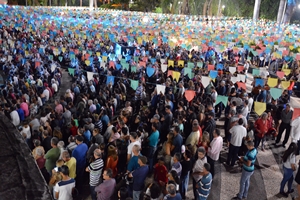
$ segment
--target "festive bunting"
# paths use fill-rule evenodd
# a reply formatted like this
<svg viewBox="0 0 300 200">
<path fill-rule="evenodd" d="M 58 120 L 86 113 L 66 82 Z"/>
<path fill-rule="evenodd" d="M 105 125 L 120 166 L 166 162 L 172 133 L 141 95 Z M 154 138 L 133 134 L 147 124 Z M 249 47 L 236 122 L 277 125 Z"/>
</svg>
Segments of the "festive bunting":
<svg viewBox="0 0 300 200">
<path fill-rule="evenodd" d="M 285 75 L 286 74 L 282 71 L 277 71 L 276 74 L 281 80 Z"/>
<path fill-rule="evenodd" d="M 238 88 L 240 88 L 246 90 L 246 86 L 245 83 L 241 82 L 237 82 Z"/>
<path fill-rule="evenodd" d="M 266 103 L 256 102 L 254 102 L 254 110 L 260 117 L 266 110 Z"/>
<path fill-rule="evenodd" d="M 213 79 L 215 79 L 218 75 L 218 71 L 212 70 L 210 71 L 209 72 L 209 76 Z"/>
<path fill-rule="evenodd" d="M 71 76 L 74 76 L 74 71 L 76 70 L 72 68 L 68 68 L 68 71 Z"/>
<path fill-rule="evenodd" d="M 290 81 L 281 81 L 281 85 L 283 89 L 287 89 L 290 85 Z"/>
<path fill-rule="evenodd" d="M 229 67 L 229 71 L 232 75 L 233 74 L 236 72 L 236 67 Z"/>
<path fill-rule="evenodd" d="M 167 71 L 167 66 L 168 68 L 167 64 L 162 64 L 161 67 L 161 69 L 163 73 Z"/>
<path fill-rule="evenodd" d="M 155 73 L 155 69 L 151 67 L 147 67 L 146 69 L 146 73 L 148 77 L 150 77 Z"/>
<path fill-rule="evenodd" d="M 278 82 L 278 79 L 276 78 L 268 78 L 268 84 L 270 87 L 274 87 L 277 86 Z"/>
<path fill-rule="evenodd" d="M 137 89 L 139 82 L 138 80 L 130 80 L 130 84 L 131 88 L 133 88 L 135 91 Z"/>
<path fill-rule="evenodd" d="M 116 77 L 112 76 L 107 76 L 106 85 L 112 84 L 113 86 L 114 84 L 114 78 Z"/>
<path fill-rule="evenodd" d="M 226 107 L 228 103 L 228 97 L 226 96 L 218 95 L 216 100 L 215 105 L 216 105 L 220 103 L 221 103 Z"/>
<path fill-rule="evenodd" d="M 214 70 L 215 68 L 215 66 L 213 65 L 208 65 L 208 71 Z"/>
<path fill-rule="evenodd" d="M 260 76 L 260 69 L 252 69 L 252 75 L 255 76 Z"/>
<path fill-rule="evenodd" d="M 185 97 L 187 100 L 189 102 L 193 100 L 195 96 L 195 91 L 193 90 L 186 90 L 185 93 Z"/>
<path fill-rule="evenodd" d="M 210 78 L 206 76 L 202 76 L 201 81 L 202 84 L 205 89 L 209 84 L 210 84 L 211 80 Z"/>
<path fill-rule="evenodd" d="M 256 87 L 259 86 L 263 87 L 265 85 L 264 80 L 265 79 L 255 79 L 255 85 Z"/>
<path fill-rule="evenodd" d="M 156 90 L 158 95 L 161 94 L 165 94 L 165 90 L 166 86 L 164 85 L 157 84 L 156 86 Z"/>
<path fill-rule="evenodd" d="M 278 88 L 270 88 L 270 93 L 273 99 L 277 100 L 282 94 L 282 89 Z"/>
<path fill-rule="evenodd" d="M 179 68 L 180 66 L 183 67 L 184 67 L 184 61 L 183 60 L 179 60 L 178 63 Z"/>
<path fill-rule="evenodd" d="M 289 69 L 282 69 L 282 70 L 287 77 L 291 72 L 291 70 Z"/>
<path fill-rule="evenodd" d="M 168 67 L 172 66 L 173 68 L 174 66 L 174 61 L 172 60 L 168 60 Z"/>
<path fill-rule="evenodd" d="M 93 80 L 93 77 L 94 73 L 92 72 L 87 72 L 87 77 L 88 81 L 89 81 Z"/>
</svg>

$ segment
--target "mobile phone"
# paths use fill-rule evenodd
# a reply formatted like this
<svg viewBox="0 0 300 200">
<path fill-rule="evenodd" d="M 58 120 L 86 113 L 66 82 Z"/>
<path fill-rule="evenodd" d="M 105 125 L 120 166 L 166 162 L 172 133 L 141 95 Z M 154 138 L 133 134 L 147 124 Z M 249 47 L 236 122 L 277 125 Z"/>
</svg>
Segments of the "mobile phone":
<svg viewBox="0 0 300 200">
<path fill-rule="evenodd" d="M 58 172 L 58 167 L 56 167 L 54 168 L 55 172 Z"/>
</svg>

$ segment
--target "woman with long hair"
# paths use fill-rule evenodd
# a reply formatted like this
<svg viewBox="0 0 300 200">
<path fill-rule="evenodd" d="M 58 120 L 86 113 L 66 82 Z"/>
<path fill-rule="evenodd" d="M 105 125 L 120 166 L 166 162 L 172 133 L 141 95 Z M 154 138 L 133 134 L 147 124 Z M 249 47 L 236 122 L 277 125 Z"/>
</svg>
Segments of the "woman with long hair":
<svg viewBox="0 0 300 200">
<path fill-rule="evenodd" d="M 118 156 L 116 147 L 112 145 L 111 144 L 108 148 L 108 153 L 106 162 L 106 166 L 105 169 L 109 169 L 108 168 L 112 169 L 113 173 L 113 177 L 117 177 L 116 176 L 118 172 L 117 168 L 118 160 Z"/>
<path fill-rule="evenodd" d="M 295 164 L 296 160 L 295 156 L 297 152 L 298 147 L 297 146 L 295 142 L 291 143 L 287 150 L 285 151 L 283 157 L 282 155 L 283 167 L 283 180 L 281 181 L 280 188 L 280 194 L 285 197 L 288 197 L 288 194 L 293 192 L 292 185 L 294 179 L 293 174 L 293 173 L 296 169 L 296 165 Z M 284 188 L 287 182 L 288 182 L 288 189 L 287 193 L 284 192 Z"/>
</svg>

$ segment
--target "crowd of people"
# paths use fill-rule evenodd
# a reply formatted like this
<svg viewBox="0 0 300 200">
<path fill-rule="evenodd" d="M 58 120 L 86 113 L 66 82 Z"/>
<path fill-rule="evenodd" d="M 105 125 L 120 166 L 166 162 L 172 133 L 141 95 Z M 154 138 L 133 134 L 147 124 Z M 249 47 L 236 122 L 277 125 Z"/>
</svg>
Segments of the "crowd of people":
<svg viewBox="0 0 300 200">
<path fill-rule="evenodd" d="M 178 46 L 173 49 L 159 37 L 160 46 L 146 40 L 143 45 L 134 43 L 134 53 L 128 50 L 121 55 L 114 56 L 116 48 L 115 43 L 108 39 L 78 40 L 70 35 L 67 37 L 50 32 L 45 35 L 35 35 L 26 29 L 17 29 L 12 26 L 1 25 L 0 34 L 3 48 L 0 52 L 1 65 L 6 78 L 5 84 L 1 88 L 1 111 L 17 126 L 32 152 L 35 160 L 53 194 L 54 199 L 63 200 L 69 199 L 84 192 L 84 184 L 88 181 L 92 200 L 125 199 L 160 199 L 172 200 L 187 199 L 187 192 L 190 179 L 193 184 L 194 199 L 203 200 L 208 198 L 215 173 L 215 162 L 219 162 L 220 153 L 224 146 L 229 148 L 225 165 L 232 168 L 238 165 L 242 167 L 240 190 L 235 199 L 247 198 L 251 175 L 254 173 L 254 165 L 257 153 L 266 149 L 265 139 L 275 139 L 275 146 L 279 146 L 284 130 L 285 135 L 282 147 L 286 145 L 290 136 L 293 142 L 283 156 L 284 168 L 284 178 L 281 184 L 280 193 L 285 196 L 294 191 L 291 187 L 293 181 L 292 172 L 296 169 L 295 156 L 298 151 L 297 143 L 299 139 L 299 117 L 293 120 L 293 112 L 289 102 L 293 89 L 284 90 L 279 100 L 271 97 L 268 84 L 256 85 L 254 80 L 252 91 L 248 91 L 232 80 L 228 67 L 243 65 L 244 69 L 239 74 L 247 75 L 250 65 L 259 60 L 259 56 L 250 52 L 246 49 L 236 52 L 230 48 L 220 52 L 211 46 L 205 50 L 188 50 Z M 209 65 L 216 66 L 220 64 L 223 66 L 215 80 L 204 86 L 202 78 L 209 75 Z M 258 119 L 250 117 L 255 101 L 267 103 L 267 109 Z M 69 90 L 61 91 L 63 74 L 62 67 L 70 68 L 72 79 Z M 292 72 L 285 78 L 297 81 L 299 72 L 296 64 L 287 66 Z M 161 68 L 171 59 L 175 63 L 168 66 L 168 70 L 180 73 L 179 77 L 174 76 Z M 183 71 L 189 62 L 193 63 L 193 77 Z M 217 102 L 218 95 L 229 97 L 227 103 Z M 225 116 L 224 126 L 217 128 L 216 121 Z M 117 42 L 126 48 L 130 44 L 121 38 Z M 135 67 L 141 62 L 145 62 L 147 67 Z M 152 74 L 147 71 L 148 66 L 155 70 Z M 192 99 L 186 92 L 193 91 Z M 74 49 L 82 48 L 78 53 L 74 53 Z M 268 75 L 262 74 L 262 79 L 267 79 Z M 288 181 L 288 191 L 283 190 Z M 138 85 L 131 84 L 132 80 L 137 81 Z M 55 46 L 61 49 L 57 54 Z M 163 91 L 157 85 L 165 86 Z M 221 129 L 226 133 L 221 136 Z M 85 58 L 91 58 L 87 63 Z M 300 177 L 299 172 L 296 179 Z"/>
</svg>

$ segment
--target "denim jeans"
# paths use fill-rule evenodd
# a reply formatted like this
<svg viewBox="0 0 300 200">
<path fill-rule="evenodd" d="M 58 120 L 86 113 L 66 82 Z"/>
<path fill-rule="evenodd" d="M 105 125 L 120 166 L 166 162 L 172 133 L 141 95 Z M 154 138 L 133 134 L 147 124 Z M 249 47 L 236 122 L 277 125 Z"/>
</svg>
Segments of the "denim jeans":
<svg viewBox="0 0 300 200">
<path fill-rule="evenodd" d="M 185 197 L 188 188 L 189 178 L 189 176 L 190 172 L 187 173 L 189 174 L 185 175 L 187 176 L 181 177 L 180 188 L 180 192 L 183 199 L 185 199 L 186 195 Z"/>
<path fill-rule="evenodd" d="M 293 174 L 293 170 L 291 168 L 287 168 L 283 166 L 283 180 L 281 181 L 280 188 L 280 192 L 284 192 L 284 188 L 287 182 L 288 182 L 288 191 L 291 191 L 292 187 L 293 179 L 294 181 Z"/>
<path fill-rule="evenodd" d="M 240 189 L 238 195 L 238 196 L 240 199 L 245 198 L 247 198 L 249 186 L 250 184 L 250 179 L 251 175 L 255 172 L 249 172 L 243 169 L 242 171 L 242 175 L 240 181 Z"/>
<path fill-rule="evenodd" d="M 264 143 L 266 139 L 266 138 L 265 134 L 262 138 L 257 136 L 256 134 L 255 137 L 255 148 L 258 148 L 261 142 L 261 148 L 264 149 Z"/>
<path fill-rule="evenodd" d="M 91 199 L 93 200 L 97 200 L 97 194 L 96 196 L 95 187 L 97 186 L 90 186 Z"/>
<path fill-rule="evenodd" d="M 151 147 L 150 145 L 149 150 L 148 160 L 149 164 L 149 172 L 152 173 L 153 169 L 154 156 L 156 149 L 156 147 Z"/>
<path fill-rule="evenodd" d="M 139 200 L 140 198 L 141 191 L 134 191 L 133 189 L 133 200 Z"/>
</svg>

